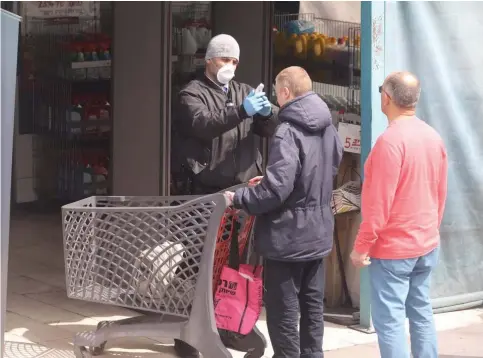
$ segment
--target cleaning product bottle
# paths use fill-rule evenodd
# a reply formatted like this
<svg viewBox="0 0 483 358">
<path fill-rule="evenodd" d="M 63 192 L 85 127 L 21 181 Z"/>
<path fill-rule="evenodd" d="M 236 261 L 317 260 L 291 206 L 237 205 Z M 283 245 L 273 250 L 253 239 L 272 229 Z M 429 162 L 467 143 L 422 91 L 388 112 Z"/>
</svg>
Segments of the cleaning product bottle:
<svg viewBox="0 0 483 358">
<path fill-rule="evenodd" d="M 95 184 L 95 194 L 98 195 L 107 195 L 107 189 L 104 184 L 105 184 L 107 177 L 107 170 L 102 163 L 100 156 L 99 158 L 98 156 L 95 166 L 93 166 L 93 170 L 94 176 L 93 180 Z"/>
<path fill-rule="evenodd" d="M 82 47 L 82 45 L 80 43 L 76 43 L 75 45 L 76 57 L 76 61 L 74 62 L 83 62 L 85 61 L 84 54 Z"/>
<path fill-rule="evenodd" d="M 86 127 L 86 131 L 85 132 L 90 134 L 95 133 L 97 132 L 97 128 L 98 124 L 97 121 L 99 118 L 99 108 L 96 104 L 94 95 L 90 95 L 89 97 L 88 95 L 85 113 L 85 119 L 88 123 Z"/>
<path fill-rule="evenodd" d="M 86 43 L 84 53 L 85 53 L 85 57 L 87 61 L 98 61 L 99 59 L 97 53 L 95 44 L 91 43 Z M 86 75 L 87 79 L 91 80 L 95 80 L 99 79 L 99 67 L 95 66 L 91 67 L 86 68 Z"/>
<path fill-rule="evenodd" d="M 110 123 L 111 115 L 111 106 L 109 102 L 107 100 L 107 96 L 103 96 L 101 99 L 101 103 L 99 115 L 99 119 L 101 120 L 100 132 L 104 134 L 105 133 L 107 133 L 111 131 L 112 123 Z"/>
<path fill-rule="evenodd" d="M 111 60 L 111 56 L 109 48 L 110 48 L 110 44 L 107 42 L 102 42 L 100 45 L 100 60 L 107 61 Z M 111 66 L 109 65 L 107 66 L 103 66 L 99 68 L 99 74 L 100 78 L 106 79 L 110 79 L 111 77 Z"/>
<path fill-rule="evenodd" d="M 83 51 L 84 61 L 92 61 L 92 55 L 90 49 L 89 43 L 84 42 L 82 45 Z"/>
<path fill-rule="evenodd" d="M 72 69 L 72 76 L 74 80 L 84 80 L 86 77 L 86 69 L 83 67 L 77 67 Z M 78 64 L 84 62 L 85 60 L 83 48 L 81 43 L 76 43 L 75 46 L 75 51 L 77 55 L 76 57 L 76 61 L 73 61 Z"/>
<path fill-rule="evenodd" d="M 92 195 L 92 190 L 91 190 L 93 182 L 93 173 L 92 168 L 88 160 L 85 160 L 84 164 L 83 177 L 83 186 L 84 190 L 83 193 L 88 196 Z"/>
<path fill-rule="evenodd" d="M 99 61 L 99 58 L 96 46 L 97 47 L 95 43 L 89 43 L 89 49 L 91 53 L 91 60 L 94 61 Z"/>
<path fill-rule="evenodd" d="M 73 99 L 71 108 L 67 116 L 68 121 L 67 126 L 67 131 L 71 133 L 72 134 L 80 134 L 81 132 L 80 122 L 81 122 L 83 114 L 83 109 L 79 96 L 74 96 Z"/>
<path fill-rule="evenodd" d="M 111 55 L 109 49 L 109 44 L 106 42 L 104 42 L 100 44 L 100 59 L 103 60 L 109 60 L 111 59 Z"/>
</svg>

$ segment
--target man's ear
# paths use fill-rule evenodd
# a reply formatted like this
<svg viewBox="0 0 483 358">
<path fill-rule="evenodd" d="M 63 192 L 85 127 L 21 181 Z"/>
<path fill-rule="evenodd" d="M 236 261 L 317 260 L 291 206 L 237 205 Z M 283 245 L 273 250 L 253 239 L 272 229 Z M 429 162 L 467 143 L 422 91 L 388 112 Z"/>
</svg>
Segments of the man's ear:
<svg viewBox="0 0 483 358">
<path fill-rule="evenodd" d="M 384 92 L 383 100 L 385 105 L 389 105 L 390 101 L 390 97 L 385 93 Z"/>
</svg>

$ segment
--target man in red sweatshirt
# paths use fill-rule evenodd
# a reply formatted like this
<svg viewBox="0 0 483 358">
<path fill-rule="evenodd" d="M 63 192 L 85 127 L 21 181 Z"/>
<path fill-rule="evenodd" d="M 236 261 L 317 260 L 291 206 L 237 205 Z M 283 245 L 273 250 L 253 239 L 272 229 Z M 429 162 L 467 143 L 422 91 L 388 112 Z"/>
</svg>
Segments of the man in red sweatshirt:
<svg viewBox="0 0 483 358">
<path fill-rule="evenodd" d="M 389 126 L 377 140 L 365 163 L 362 196 L 362 221 L 351 257 L 352 262 L 359 267 L 367 266 L 370 273 L 372 318 L 377 335 L 382 358 L 410 358 L 405 331 L 405 318 L 409 318 L 412 356 L 419 358 L 437 358 L 437 340 L 430 298 L 430 276 L 438 261 L 439 247 L 439 228 L 442 220 L 447 192 L 447 156 L 443 140 L 432 127 L 416 117 L 415 113 L 421 90 L 419 81 L 412 73 L 398 72 L 389 75 L 379 89 L 381 96 L 381 107 L 389 122 Z"/>
</svg>

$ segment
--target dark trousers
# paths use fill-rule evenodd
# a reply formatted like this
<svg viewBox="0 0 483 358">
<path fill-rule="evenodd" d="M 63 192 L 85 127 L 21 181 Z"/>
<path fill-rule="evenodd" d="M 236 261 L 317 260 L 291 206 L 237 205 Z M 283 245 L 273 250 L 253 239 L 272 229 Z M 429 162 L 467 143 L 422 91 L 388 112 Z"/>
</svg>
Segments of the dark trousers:
<svg viewBox="0 0 483 358">
<path fill-rule="evenodd" d="M 323 314 L 324 284 L 325 280 L 323 258 L 305 262 L 286 262 L 271 260 L 265 260 L 265 302 L 267 317 L 267 324 L 271 342 L 274 350 L 274 358 L 323 358 L 322 348 L 324 327 Z M 296 327 L 299 322 L 300 328 Z"/>
</svg>

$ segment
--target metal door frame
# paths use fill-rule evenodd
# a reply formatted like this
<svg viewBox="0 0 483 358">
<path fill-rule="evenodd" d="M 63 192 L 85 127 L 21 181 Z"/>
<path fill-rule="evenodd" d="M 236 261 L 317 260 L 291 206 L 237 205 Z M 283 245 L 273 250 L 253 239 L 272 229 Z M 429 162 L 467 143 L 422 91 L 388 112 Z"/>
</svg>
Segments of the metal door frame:
<svg viewBox="0 0 483 358">
<path fill-rule="evenodd" d="M 380 109 L 380 95 L 378 92 L 378 86 L 382 84 L 385 76 L 384 54 L 385 52 L 385 8 L 386 4 L 383 2 L 361 2 L 361 157 L 362 179 L 364 164 L 377 138 L 384 130 L 387 123 Z M 368 269 L 363 267 L 360 271 L 360 324 L 354 328 L 367 333 L 374 333 L 371 316 L 370 278 Z"/>
<path fill-rule="evenodd" d="M 160 20 L 162 24 L 161 33 L 161 40 L 163 44 L 161 47 L 161 79 L 160 102 L 161 112 L 160 153 L 160 185 L 159 192 L 161 196 L 166 196 L 170 195 L 171 168 L 171 119 L 172 121 L 171 110 L 172 82 L 171 83 L 172 60 L 172 2 L 162 2 L 161 15 Z"/>
<path fill-rule="evenodd" d="M 263 15 L 262 34 L 263 38 L 262 55 L 262 73 L 263 83 L 265 83 L 265 91 L 270 99 L 273 88 L 272 77 L 273 79 L 273 40 L 272 25 L 274 21 L 274 13 L 275 9 L 274 2 L 268 1 L 270 2 L 263 2 Z M 269 139 L 265 138 L 262 138 L 262 144 L 263 170 L 265 170 L 267 164 Z"/>
</svg>

